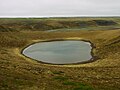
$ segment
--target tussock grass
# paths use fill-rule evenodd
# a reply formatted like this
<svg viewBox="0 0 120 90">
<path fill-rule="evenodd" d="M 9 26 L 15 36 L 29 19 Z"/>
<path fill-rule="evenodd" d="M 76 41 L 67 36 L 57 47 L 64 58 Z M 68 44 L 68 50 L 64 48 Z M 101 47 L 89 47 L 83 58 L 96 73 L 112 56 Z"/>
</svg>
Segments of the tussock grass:
<svg viewBox="0 0 120 90">
<path fill-rule="evenodd" d="M 119 90 L 120 88 L 120 35 L 120 31 L 119 29 L 117 30 L 101 30 L 85 31 L 83 30 L 79 31 L 59 32 L 53 32 L 35 31 L 31 31 L 9 32 L 0 32 L 0 89 L 3 90 L 93 90 L 91 89 L 98 90 Z M 77 39 L 81 38 L 82 39 L 91 41 L 94 45 L 95 46 L 93 50 L 94 55 L 99 58 L 97 61 L 91 63 L 74 65 L 50 65 L 36 62 L 21 55 L 20 51 L 29 44 L 44 40 L 63 39 L 66 38 L 73 38 Z M 6 23 L 7 19 L 4 21 L 6 19 L 2 19 L 2 23 Z M 115 22 L 120 22 L 119 18 L 113 20 L 117 21 Z M 18 23 L 20 24 L 21 20 L 17 19 Z M 12 20 L 12 18 L 10 24 L 16 21 Z M 62 21 L 62 18 L 58 20 Z M 70 19 L 66 19 L 67 22 Z M 108 19 L 102 18 L 103 19 L 107 20 Z M 90 17 L 89 20 L 91 20 Z M 53 20 L 56 21 L 56 19 Z M 37 20 L 36 18 L 35 21 Z M 75 19 L 71 20 L 72 21 Z"/>
</svg>

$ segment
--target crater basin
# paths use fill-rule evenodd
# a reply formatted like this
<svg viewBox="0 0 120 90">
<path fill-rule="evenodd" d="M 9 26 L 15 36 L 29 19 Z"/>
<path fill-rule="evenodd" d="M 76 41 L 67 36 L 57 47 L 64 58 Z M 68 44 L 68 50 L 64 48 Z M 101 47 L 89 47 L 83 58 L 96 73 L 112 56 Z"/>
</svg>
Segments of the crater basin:
<svg viewBox="0 0 120 90">
<path fill-rule="evenodd" d="M 22 51 L 22 54 L 29 58 L 34 59 L 41 62 L 45 63 L 54 64 L 71 64 L 80 63 L 88 61 L 92 58 L 91 51 L 92 50 L 91 43 L 83 41 L 74 41 L 70 40 L 72 41 L 51 41 L 51 42 L 49 41 L 36 43 L 29 46 Z"/>
</svg>

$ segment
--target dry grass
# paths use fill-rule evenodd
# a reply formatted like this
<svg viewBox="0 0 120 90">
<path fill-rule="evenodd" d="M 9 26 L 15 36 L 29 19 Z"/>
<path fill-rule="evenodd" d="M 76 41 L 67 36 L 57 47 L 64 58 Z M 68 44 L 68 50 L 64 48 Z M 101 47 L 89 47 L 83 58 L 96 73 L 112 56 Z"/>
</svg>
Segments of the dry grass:
<svg viewBox="0 0 120 90">
<path fill-rule="evenodd" d="M 103 30 L 118 29 L 120 28 L 120 18 L 116 18 L 118 17 L 114 18 L 54 18 L 38 19 L 34 19 L 36 18 L 30 19 L 24 19 L 26 18 L 20 19 L 0 19 L 0 31 L 27 31 L 43 31 L 57 29 L 63 29 L 63 28 L 67 30 L 68 29 L 73 29 L 90 30 L 95 30 L 99 29 Z"/>
<path fill-rule="evenodd" d="M 120 30 L 98 30 L 96 31 L 80 31 L 60 32 L 49 32 L 31 31 L 11 32 L 0 32 L 0 89 L 3 90 L 85 90 L 85 88 L 89 88 L 91 90 L 93 89 L 98 90 L 120 90 Z M 51 65 L 39 63 L 30 59 L 27 58 L 20 54 L 20 51 L 29 44 L 43 40 L 61 39 L 65 39 L 63 38 L 83 39 L 91 41 L 96 47 L 93 51 L 95 56 L 99 57 L 100 58 L 96 61 L 91 63 L 86 64 L 68 65 Z M 81 83 L 80 85 L 84 85 L 83 86 L 79 86 L 79 83 Z"/>
</svg>

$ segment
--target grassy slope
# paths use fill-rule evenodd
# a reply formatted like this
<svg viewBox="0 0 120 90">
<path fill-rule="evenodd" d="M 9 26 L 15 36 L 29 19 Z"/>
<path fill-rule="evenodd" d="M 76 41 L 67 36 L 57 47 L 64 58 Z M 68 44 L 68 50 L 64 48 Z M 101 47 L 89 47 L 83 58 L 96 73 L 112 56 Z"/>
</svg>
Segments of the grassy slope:
<svg viewBox="0 0 120 90">
<path fill-rule="evenodd" d="M 119 52 L 120 46 L 120 30 L 98 30 L 96 31 L 80 31 L 60 32 L 49 32 L 31 31 L 11 32 L 0 32 L 0 84 L 0 89 L 3 90 L 92 90 L 92 86 L 95 90 L 119 90 L 120 88 L 120 50 Z M 37 41 L 50 39 L 67 38 L 81 38 L 86 40 L 90 40 L 96 47 L 94 50 L 95 57 L 96 56 L 100 58 L 96 61 L 92 63 L 85 64 L 71 65 L 57 66 L 59 65 L 48 65 L 40 63 L 37 63 L 37 62 L 24 57 L 20 53 L 21 49 L 25 47 L 25 46 Z"/>
<path fill-rule="evenodd" d="M 60 30 L 64 28 L 64 30 L 77 29 L 82 30 L 94 30 L 99 29 L 103 30 L 110 29 L 108 30 L 113 29 L 119 29 L 120 27 L 120 18 L 52 18 L 46 19 L 48 18 L 44 19 L 36 19 L 32 18 L 34 19 L 0 19 L 0 31 L 20 31 L 27 30 L 38 31 L 53 30 L 55 29 Z"/>
</svg>

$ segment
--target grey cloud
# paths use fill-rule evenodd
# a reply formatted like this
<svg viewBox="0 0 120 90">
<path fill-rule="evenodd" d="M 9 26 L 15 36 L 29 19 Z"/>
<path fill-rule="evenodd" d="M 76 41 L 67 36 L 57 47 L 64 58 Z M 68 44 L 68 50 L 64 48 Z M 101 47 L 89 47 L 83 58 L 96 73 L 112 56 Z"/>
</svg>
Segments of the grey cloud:
<svg viewBox="0 0 120 90">
<path fill-rule="evenodd" d="M 90 16 L 88 15 L 120 15 L 120 0 L 0 0 L 0 16 L 57 16 L 55 15 L 70 16 L 68 15 L 72 16 L 77 15 L 79 16 L 84 15 Z"/>
</svg>

